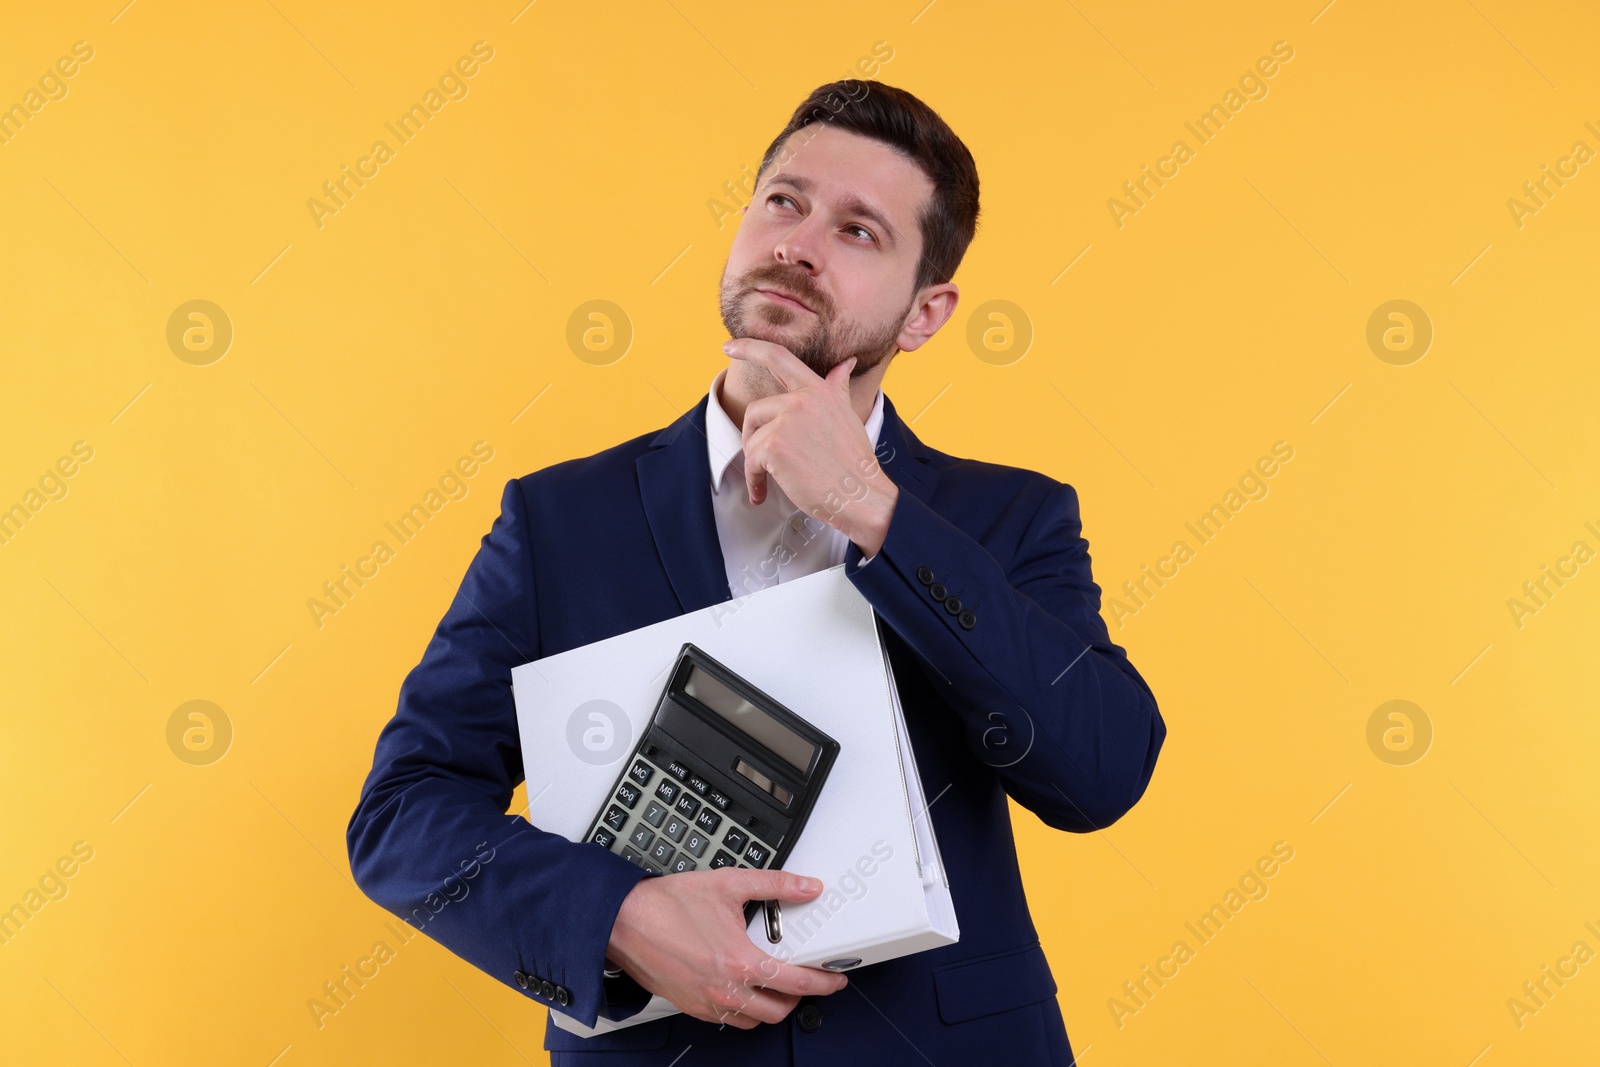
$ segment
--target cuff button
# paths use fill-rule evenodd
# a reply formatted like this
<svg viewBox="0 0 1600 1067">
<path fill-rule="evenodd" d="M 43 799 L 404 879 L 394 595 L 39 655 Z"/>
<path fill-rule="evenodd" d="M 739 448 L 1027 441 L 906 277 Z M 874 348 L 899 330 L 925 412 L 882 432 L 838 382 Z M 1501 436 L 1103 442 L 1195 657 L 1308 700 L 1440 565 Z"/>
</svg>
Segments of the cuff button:
<svg viewBox="0 0 1600 1067">
<path fill-rule="evenodd" d="M 958 597 L 951 595 L 945 599 L 944 604 L 947 611 L 953 615 L 959 615 L 962 610 L 961 602 Z"/>
<path fill-rule="evenodd" d="M 529 988 L 530 980 L 530 976 L 525 972 L 519 969 L 514 974 L 514 980 L 519 987 L 525 990 Z"/>
<path fill-rule="evenodd" d="M 930 585 L 933 581 L 934 575 L 930 568 L 926 566 L 919 566 L 916 571 L 916 576 L 919 582 L 925 586 Z"/>
<path fill-rule="evenodd" d="M 554 999 L 555 995 L 555 984 L 546 979 L 540 981 L 539 986 L 539 991 L 541 995 L 547 999 Z"/>
<path fill-rule="evenodd" d="M 555 997 L 558 1004 L 564 1007 L 570 1005 L 572 997 L 569 990 L 563 986 L 556 986 Z"/>
<path fill-rule="evenodd" d="M 930 596 L 936 601 L 943 602 L 946 598 L 948 594 L 947 590 L 943 583 L 937 582 L 933 582 L 929 587 Z"/>
<path fill-rule="evenodd" d="M 976 614 L 970 610 L 963 610 L 958 617 L 959 624 L 963 629 L 970 630 L 974 628 L 976 621 Z"/>
</svg>

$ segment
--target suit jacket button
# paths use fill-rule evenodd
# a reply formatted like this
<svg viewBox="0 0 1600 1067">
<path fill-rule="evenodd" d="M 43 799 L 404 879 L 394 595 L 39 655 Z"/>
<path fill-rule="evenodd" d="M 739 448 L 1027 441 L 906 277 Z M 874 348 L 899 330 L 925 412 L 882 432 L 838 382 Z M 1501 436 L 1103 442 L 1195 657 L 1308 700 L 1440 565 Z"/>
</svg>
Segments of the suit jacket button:
<svg viewBox="0 0 1600 1067">
<path fill-rule="evenodd" d="M 943 583 L 937 582 L 933 582 L 929 587 L 929 591 L 932 598 L 937 601 L 943 602 L 948 595 L 947 590 Z"/>
<path fill-rule="evenodd" d="M 555 998 L 558 1004 L 564 1007 L 569 1005 L 572 999 L 570 992 L 566 987 L 557 985 L 555 991 Z"/>
<path fill-rule="evenodd" d="M 916 576 L 920 583 L 926 586 L 932 583 L 934 575 L 930 568 L 926 566 L 917 567 Z"/>
<path fill-rule="evenodd" d="M 554 999 L 555 995 L 555 985 L 549 979 L 542 979 L 539 983 L 539 991 L 541 995 L 547 999 Z"/>
<path fill-rule="evenodd" d="M 796 1015 L 798 1023 L 803 1030 L 809 1033 L 818 1030 L 822 1024 L 823 1016 L 819 1008 L 810 1003 L 802 1004 Z"/>
<path fill-rule="evenodd" d="M 519 969 L 514 974 L 514 980 L 519 987 L 525 990 L 529 988 L 530 980 L 530 976 L 525 972 Z"/>
<path fill-rule="evenodd" d="M 953 615 L 959 615 L 962 609 L 960 599 L 953 594 L 945 599 L 944 604 L 947 611 Z"/>
<path fill-rule="evenodd" d="M 970 630 L 974 628 L 976 621 L 976 614 L 970 610 L 962 610 L 958 617 L 959 624 L 963 629 Z"/>
</svg>

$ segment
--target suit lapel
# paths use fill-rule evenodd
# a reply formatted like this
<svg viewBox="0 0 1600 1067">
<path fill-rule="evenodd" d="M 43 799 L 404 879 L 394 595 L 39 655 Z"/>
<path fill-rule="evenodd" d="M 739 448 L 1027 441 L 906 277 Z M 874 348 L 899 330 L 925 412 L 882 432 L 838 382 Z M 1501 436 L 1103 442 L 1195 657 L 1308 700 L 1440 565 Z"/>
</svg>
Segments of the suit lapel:
<svg viewBox="0 0 1600 1067">
<path fill-rule="evenodd" d="M 684 614 L 732 599 L 711 502 L 709 464 L 705 428 L 706 394 L 700 401 L 652 439 L 649 450 L 635 461 L 642 499 L 654 543 Z"/>
<path fill-rule="evenodd" d="M 651 440 L 649 449 L 635 461 L 642 501 L 654 544 L 684 614 L 732 599 L 711 501 L 705 420 L 706 395 Z M 876 456 L 885 471 L 900 488 L 929 503 L 939 473 L 926 463 L 930 452 L 903 423 L 886 394 Z"/>
<path fill-rule="evenodd" d="M 926 504 L 931 503 L 932 495 L 940 473 L 927 463 L 932 453 L 912 432 L 899 416 L 889 397 L 885 393 L 883 418 L 876 451 L 880 465 L 901 490 L 910 492 Z"/>
</svg>

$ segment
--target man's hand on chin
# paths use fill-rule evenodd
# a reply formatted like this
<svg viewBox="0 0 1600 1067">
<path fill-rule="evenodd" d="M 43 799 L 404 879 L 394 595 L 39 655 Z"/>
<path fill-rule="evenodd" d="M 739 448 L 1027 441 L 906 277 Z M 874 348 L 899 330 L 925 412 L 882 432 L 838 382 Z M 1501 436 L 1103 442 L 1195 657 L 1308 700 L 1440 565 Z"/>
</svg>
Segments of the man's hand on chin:
<svg viewBox="0 0 1600 1067">
<path fill-rule="evenodd" d="M 880 467 L 863 424 L 851 403 L 848 378 L 857 361 L 851 356 L 821 377 L 783 346 L 754 338 L 738 338 L 722 346 L 727 355 L 767 369 L 784 392 L 751 401 L 745 408 L 742 431 L 747 486 L 753 505 L 765 501 L 769 473 L 797 508 L 843 532 L 869 559 L 877 554 L 885 538 L 900 490 Z"/>
</svg>

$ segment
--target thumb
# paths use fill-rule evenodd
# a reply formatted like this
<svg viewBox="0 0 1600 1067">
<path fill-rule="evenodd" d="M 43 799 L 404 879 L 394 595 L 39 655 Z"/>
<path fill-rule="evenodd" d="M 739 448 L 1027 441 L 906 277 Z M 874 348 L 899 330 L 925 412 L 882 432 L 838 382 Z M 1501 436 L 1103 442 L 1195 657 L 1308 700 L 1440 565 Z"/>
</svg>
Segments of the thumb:
<svg viewBox="0 0 1600 1067">
<path fill-rule="evenodd" d="M 852 356 L 841 362 L 830 369 L 824 379 L 830 383 L 841 386 L 848 392 L 850 378 L 850 374 L 857 362 L 857 358 Z"/>
<path fill-rule="evenodd" d="M 823 891 L 821 880 L 779 870 L 739 869 L 734 888 L 740 901 L 769 899 L 797 903 L 809 901 Z"/>
</svg>

